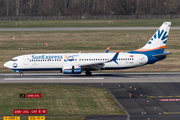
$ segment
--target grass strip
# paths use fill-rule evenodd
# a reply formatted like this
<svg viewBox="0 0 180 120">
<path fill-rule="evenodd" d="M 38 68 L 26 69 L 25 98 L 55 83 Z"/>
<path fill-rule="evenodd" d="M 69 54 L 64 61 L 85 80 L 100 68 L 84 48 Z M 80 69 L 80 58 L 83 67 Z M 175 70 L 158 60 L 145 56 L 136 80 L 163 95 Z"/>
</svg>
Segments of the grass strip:
<svg viewBox="0 0 180 120">
<path fill-rule="evenodd" d="M 118 20 L 43 20 L 25 21 L 4 21 L 4 24 L 3 21 L 0 21 L 0 28 L 33 28 L 54 27 L 156 27 L 160 26 L 163 22 L 172 22 L 172 26 L 175 27 L 180 26 L 180 24 L 179 19 L 143 19 L 122 19 Z"/>
<path fill-rule="evenodd" d="M 52 117 L 48 116 L 45 116 L 45 120 L 83 120 L 86 118 L 84 117 L 73 117 L 75 116 L 71 117 L 62 117 L 50 116 Z M 28 117 L 27 117 L 22 116 L 24 117 L 20 116 L 20 120 L 28 120 Z M 0 117 L 0 119 L 3 119 L 3 117 Z M 36 116 L 40 116 L 38 115 L 33 115 Z M 42 116 L 43 116 L 43 115 L 42 114 Z"/>
<path fill-rule="evenodd" d="M 70 85 L 50 84 L 0 84 L 1 91 L 0 94 L 0 115 L 12 115 L 14 109 L 47 109 L 47 115 L 118 115 L 125 114 L 123 111 L 114 100 L 110 94 L 106 89 L 100 88 L 91 87 L 77 86 Z M 19 98 L 19 94 L 26 94 L 28 93 L 41 93 L 41 98 Z"/>
</svg>

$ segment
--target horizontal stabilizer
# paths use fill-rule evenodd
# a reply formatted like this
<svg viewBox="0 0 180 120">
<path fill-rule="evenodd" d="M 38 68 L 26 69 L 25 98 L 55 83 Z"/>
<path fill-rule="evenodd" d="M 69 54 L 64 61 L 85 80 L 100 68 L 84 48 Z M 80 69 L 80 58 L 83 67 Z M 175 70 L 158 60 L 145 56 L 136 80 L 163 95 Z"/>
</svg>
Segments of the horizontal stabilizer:
<svg viewBox="0 0 180 120">
<path fill-rule="evenodd" d="M 166 52 L 165 52 L 161 54 L 153 55 L 153 57 L 160 57 L 165 56 L 173 53 L 168 51 Z"/>
</svg>

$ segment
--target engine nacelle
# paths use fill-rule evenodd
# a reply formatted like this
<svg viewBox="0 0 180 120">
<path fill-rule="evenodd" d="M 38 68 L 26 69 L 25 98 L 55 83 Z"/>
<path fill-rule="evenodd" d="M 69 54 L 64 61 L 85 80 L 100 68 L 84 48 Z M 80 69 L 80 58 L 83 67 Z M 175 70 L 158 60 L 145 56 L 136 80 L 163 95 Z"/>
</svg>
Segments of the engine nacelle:
<svg viewBox="0 0 180 120">
<path fill-rule="evenodd" d="M 65 74 L 81 74 L 82 70 L 81 71 L 81 67 L 77 66 L 63 66 L 62 73 Z"/>
</svg>

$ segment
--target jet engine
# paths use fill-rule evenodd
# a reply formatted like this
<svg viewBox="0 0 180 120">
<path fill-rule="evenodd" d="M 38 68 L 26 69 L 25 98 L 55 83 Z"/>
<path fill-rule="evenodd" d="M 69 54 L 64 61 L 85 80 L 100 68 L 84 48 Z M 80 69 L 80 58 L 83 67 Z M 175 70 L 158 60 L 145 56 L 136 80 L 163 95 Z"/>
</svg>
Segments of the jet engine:
<svg viewBox="0 0 180 120">
<path fill-rule="evenodd" d="M 82 70 L 81 67 L 77 66 L 63 66 L 62 71 L 63 74 L 81 74 Z"/>
</svg>

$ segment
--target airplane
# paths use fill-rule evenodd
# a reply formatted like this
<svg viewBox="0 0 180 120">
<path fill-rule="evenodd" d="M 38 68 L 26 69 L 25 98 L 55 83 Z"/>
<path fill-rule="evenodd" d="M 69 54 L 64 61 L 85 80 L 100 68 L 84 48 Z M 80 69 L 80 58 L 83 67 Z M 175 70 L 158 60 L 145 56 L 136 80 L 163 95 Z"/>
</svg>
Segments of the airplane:
<svg viewBox="0 0 180 120">
<path fill-rule="evenodd" d="M 59 70 L 64 74 L 80 74 L 84 71 L 87 76 L 88 76 L 92 75 L 91 71 L 96 70 L 110 70 L 125 69 L 143 66 L 149 64 L 153 64 L 158 61 L 165 59 L 167 55 L 171 54 L 173 54 L 168 51 L 164 52 L 169 32 L 171 24 L 171 22 L 164 22 L 160 27 L 145 45 L 144 47 L 131 51 L 124 53 L 119 50 L 115 53 L 103 52 L 105 53 L 80 53 L 82 52 L 76 53 L 53 53 L 49 54 L 45 53 L 37 54 L 28 54 L 15 57 L 11 60 L 5 63 L 4 66 L 10 69 L 14 70 L 14 72 L 19 72 L 21 76 L 23 75 L 23 71 L 33 71 L 54 70 Z"/>
</svg>

